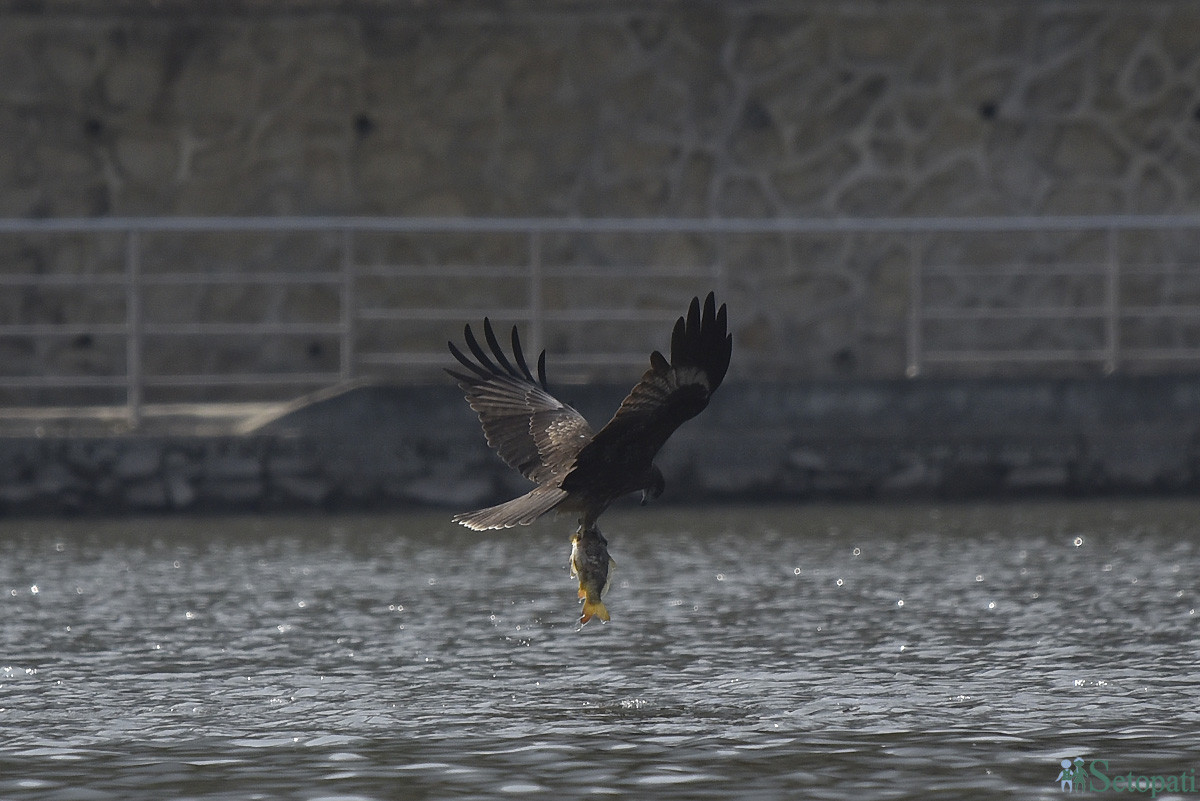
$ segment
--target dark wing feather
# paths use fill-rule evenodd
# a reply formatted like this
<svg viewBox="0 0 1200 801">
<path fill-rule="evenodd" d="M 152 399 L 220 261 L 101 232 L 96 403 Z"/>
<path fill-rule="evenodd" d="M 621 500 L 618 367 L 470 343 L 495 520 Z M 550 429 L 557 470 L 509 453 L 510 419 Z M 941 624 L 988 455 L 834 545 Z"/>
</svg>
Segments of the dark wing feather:
<svg viewBox="0 0 1200 801">
<path fill-rule="evenodd" d="M 474 361 L 452 343 L 448 343 L 451 353 L 469 372 L 447 369 L 448 373 L 457 380 L 470 406 L 478 415 L 488 442 L 506 463 L 536 483 L 542 484 L 566 473 L 574 462 L 577 452 L 591 439 L 593 432 L 586 421 L 576 410 L 552 397 L 547 388 L 544 350 L 538 362 L 538 376 L 536 380 L 528 368 L 515 325 L 512 332 L 513 365 L 500 346 L 489 320 L 484 319 L 484 338 L 491 352 L 490 356 L 476 339 L 469 325 L 464 328 L 464 339 Z"/>
<path fill-rule="evenodd" d="M 579 453 L 574 467 L 560 486 L 569 491 L 582 490 L 602 472 L 616 469 L 638 471 L 648 466 L 664 443 L 681 424 L 701 412 L 726 375 L 731 357 L 732 337 L 728 332 L 727 313 L 725 304 L 716 309 L 714 293 L 708 293 L 702 308 L 698 298 L 693 299 L 686 316 L 678 319 L 672 333 L 670 362 L 657 350 L 650 355 L 651 366 L 625 399 L 612 419 Z"/>
</svg>

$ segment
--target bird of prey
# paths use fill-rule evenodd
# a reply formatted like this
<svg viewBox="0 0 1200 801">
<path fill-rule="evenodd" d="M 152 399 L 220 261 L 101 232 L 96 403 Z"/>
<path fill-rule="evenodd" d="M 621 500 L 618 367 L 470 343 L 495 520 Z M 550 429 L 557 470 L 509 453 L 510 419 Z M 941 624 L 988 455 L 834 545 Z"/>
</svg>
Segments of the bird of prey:
<svg viewBox="0 0 1200 801">
<path fill-rule="evenodd" d="M 528 524 L 550 511 L 577 513 L 579 522 L 576 551 L 592 558 L 571 561 L 579 575 L 587 622 L 589 605 L 606 620 L 608 616 L 598 598 L 607 580 L 607 546 L 595 522 L 615 499 L 641 490 L 643 503 L 662 494 L 665 479 L 652 460 L 675 429 L 702 411 L 728 372 L 733 338 L 728 332 L 726 305 L 717 306 L 711 291 L 703 302 L 694 297 L 685 316 L 678 319 L 672 333 L 669 360 L 656 350 L 650 356 L 650 366 L 608 423 L 597 433 L 577 410 L 555 398 L 548 389 L 544 350 L 538 359 L 536 378 L 525 358 L 515 325 L 511 335 L 512 360 L 505 354 L 488 319 L 482 324 L 486 351 L 467 324 L 463 334 L 473 360 L 451 342 L 448 349 L 467 371 L 447 369 L 480 419 L 488 443 L 504 461 L 535 484 L 533 490 L 506 503 L 457 515 L 452 519 L 474 530 L 496 529 Z M 585 594 L 584 582 L 602 589 Z"/>
</svg>

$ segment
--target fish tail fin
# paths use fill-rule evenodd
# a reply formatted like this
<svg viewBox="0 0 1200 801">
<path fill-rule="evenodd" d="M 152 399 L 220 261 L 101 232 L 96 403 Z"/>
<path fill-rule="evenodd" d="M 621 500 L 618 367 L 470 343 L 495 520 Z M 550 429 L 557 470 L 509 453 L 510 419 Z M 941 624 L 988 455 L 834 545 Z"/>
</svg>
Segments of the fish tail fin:
<svg viewBox="0 0 1200 801">
<path fill-rule="evenodd" d="M 582 612 L 580 618 L 580 625 L 585 624 L 594 617 L 598 617 L 602 622 L 610 622 L 610 617 L 609 612 L 603 602 L 597 601 L 593 603 L 585 598 L 583 604 Z"/>
</svg>

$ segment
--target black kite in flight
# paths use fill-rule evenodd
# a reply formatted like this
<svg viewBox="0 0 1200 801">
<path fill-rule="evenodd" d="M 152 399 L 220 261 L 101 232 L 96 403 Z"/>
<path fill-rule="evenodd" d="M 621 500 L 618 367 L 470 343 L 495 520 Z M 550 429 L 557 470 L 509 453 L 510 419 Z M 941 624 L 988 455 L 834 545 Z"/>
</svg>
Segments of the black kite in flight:
<svg viewBox="0 0 1200 801">
<path fill-rule="evenodd" d="M 686 316 L 678 319 L 672 332 L 670 362 L 657 350 L 650 355 L 650 366 L 608 423 L 596 433 L 580 413 L 551 395 L 546 382 L 544 350 L 538 357 L 536 379 L 525 361 L 515 325 L 511 337 L 513 362 L 505 355 L 486 317 L 483 329 L 490 357 L 467 325 L 464 338 L 474 361 L 449 342 L 450 351 L 468 371 L 446 370 L 458 381 L 472 409 L 478 413 L 488 443 L 504 461 L 537 485 L 530 492 L 500 505 L 457 515 L 452 519 L 474 530 L 496 529 L 528 524 L 551 510 L 579 513 L 580 532 L 596 530 L 595 521 L 616 498 L 642 490 L 644 500 L 661 495 L 665 479 L 652 459 L 677 427 L 701 412 L 726 375 L 731 356 L 732 336 L 728 333 L 726 305 L 717 308 L 711 292 L 702 304 L 694 297 Z"/>
</svg>

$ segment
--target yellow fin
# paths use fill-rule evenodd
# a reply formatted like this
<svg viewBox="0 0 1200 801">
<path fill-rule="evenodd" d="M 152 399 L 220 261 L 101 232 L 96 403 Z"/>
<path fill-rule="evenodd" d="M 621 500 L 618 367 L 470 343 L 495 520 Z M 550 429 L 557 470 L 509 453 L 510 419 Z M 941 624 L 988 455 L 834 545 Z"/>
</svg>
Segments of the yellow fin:
<svg viewBox="0 0 1200 801">
<path fill-rule="evenodd" d="M 610 615 L 605 605 L 601 602 L 597 602 L 593 603 L 585 599 L 583 605 L 580 621 L 580 625 L 585 624 L 594 617 L 598 617 L 605 622 L 610 622 Z"/>
</svg>

